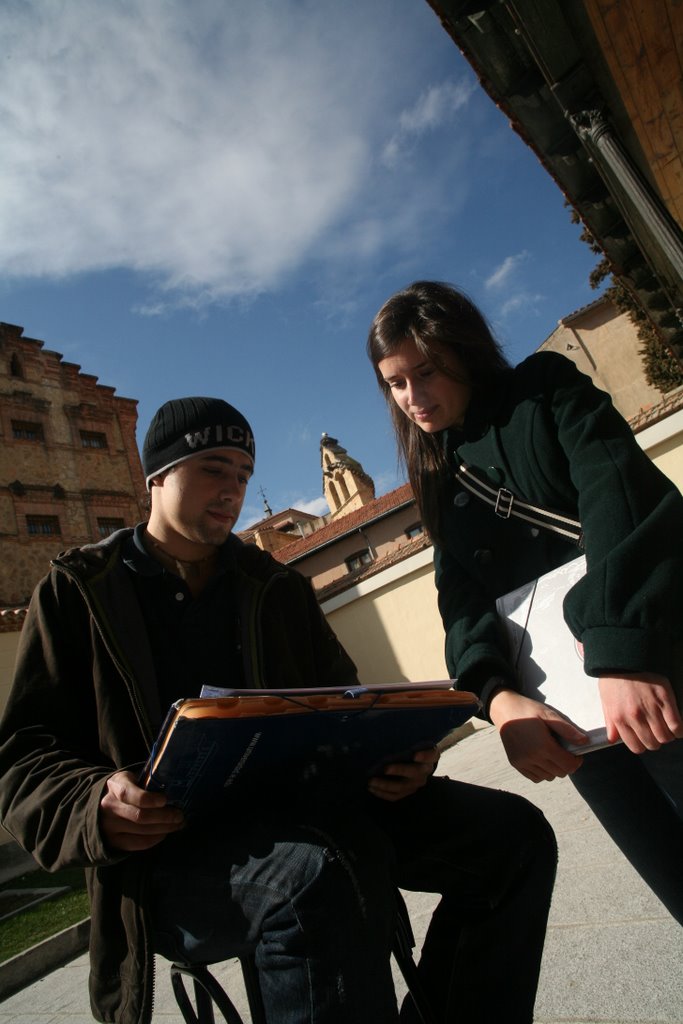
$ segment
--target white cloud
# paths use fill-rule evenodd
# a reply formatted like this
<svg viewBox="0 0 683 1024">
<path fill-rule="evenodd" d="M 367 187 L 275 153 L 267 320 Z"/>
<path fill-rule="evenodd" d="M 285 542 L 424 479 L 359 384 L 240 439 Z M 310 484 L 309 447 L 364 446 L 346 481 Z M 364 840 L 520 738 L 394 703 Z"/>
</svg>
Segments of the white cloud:
<svg viewBox="0 0 683 1024">
<path fill-rule="evenodd" d="M 315 516 L 322 516 L 327 514 L 331 511 L 324 497 L 318 497 L 311 499 L 306 499 L 302 498 L 296 499 L 292 502 L 290 507 Z"/>
<path fill-rule="evenodd" d="M 383 162 L 390 167 L 394 168 L 405 151 L 415 144 L 422 135 L 429 131 L 433 131 L 453 118 L 458 111 L 466 105 L 475 89 L 474 83 L 446 81 L 438 85 L 432 86 L 420 96 L 413 106 L 401 112 L 397 130 L 386 143 L 383 150 Z"/>
<path fill-rule="evenodd" d="M 398 84 L 388 69 L 396 30 L 390 15 L 395 0 L 368 6 L 364 0 L 317 4 L 291 0 L 256 5 L 250 0 L 144 0 L 111 0 L 93 5 L 92 0 L 7 0 L 0 8 L 0 119 L 3 124 L 3 152 L 0 167 L 0 267 L 6 276 L 61 277 L 101 269 L 123 268 L 143 273 L 154 287 L 137 312 L 153 316 L 181 303 L 193 305 L 275 289 L 308 261 L 352 256 L 364 261 L 407 241 L 414 225 L 424 223 L 441 201 L 438 188 L 409 189 L 399 170 L 390 189 L 378 171 L 388 125 L 399 125 L 392 144 L 400 149 L 464 105 L 469 89 L 449 82 L 430 90 L 411 106 L 420 74 L 407 71 Z"/>
<path fill-rule="evenodd" d="M 291 501 L 285 499 L 286 503 L 274 510 L 277 514 L 286 508 L 290 508 L 316 516 L 322 516 L 329 513 L 329 507 L 324 497 L 312 498 L 314 499 L 298 498 Z M 238 530 L 245 530 L 264 519 L 266 515 L 263 506 L 259 507 L 253 504 L 244 507 L 238 526 Z M 292 539 L 296 539 L 296 533 Z"/>
<path fill-rule="evenodd" d="M 503 319 L 522 310 L 525 314 L 531 313 L 535 315 L 538 311 L 538 306 L 543 300 L 543 295 L 536 293 L 530 293 L 523 291 L 510 296 L 502 305 L 499 311 L 499 316 Z"/>
<path fill-rule="evenodd" d="M 525 250 L 522 252 L 506 257 L 485 281 L 485 287 L 488 289 L 499 289 L 508 283 L 510 279 L 521 264 L 525 263 L 529 258 L 529 253 Z"/>
<path fill-rule="evenodd" d="M 305 248 L 317 231 L 332 219 L 352 184 L 364 145 L 344 119 L 344 109 L 329 119 L 309 99 L 323 75 L 321 53 L 306 51 L 309 80 L 292 65 L 304 55 L 295 51 L 262 52 L 263 74 L 250 74 L 254 39 L 242 39 L 238 19 L 214 27 L 222 37 L 222 61 L 216 66 L 205 60 L 206 46 L 183 4 L 152 1 L 141 5 L 115 3 L 93 7 L 79 1 L 66 4 L 34 5 L 4 13 L 3 35 L 11 53 L 0 101 L 4 123 L 13 126 L 4 149 L 4 254 L 13 273 L 66 274 L 99 267 L 121 265 L 159 273 L 169 286 L 240 292 L 257 289 L 279 277 L 293 250 Z M 205 32 L 215 11 L 212 1 L 192 6 Z M 253 33 L 273 33 L 273 24 L 253 25 Z"/>
</svg>

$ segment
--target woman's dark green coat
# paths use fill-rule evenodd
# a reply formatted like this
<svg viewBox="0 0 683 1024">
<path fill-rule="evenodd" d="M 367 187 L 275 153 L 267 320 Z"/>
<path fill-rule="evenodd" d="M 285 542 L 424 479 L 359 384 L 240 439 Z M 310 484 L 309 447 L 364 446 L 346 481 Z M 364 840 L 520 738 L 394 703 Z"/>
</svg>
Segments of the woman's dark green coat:
<svg viewBox="0 0 683 1024">
<path fill-rule="evenodd" d="M 524 500 L 579 519 L 583 527 L 588 572 L 565 599 L 565 617 L 573 634 L 584 643 L 586 671 L 591 675 L 648 671 L 670 676 L 683 608 L 683 497 L 640 449 L 627 423 L 614 409 L 610 399 L 562 355 L 538 353 L 494 380 L 487 391 L 474 394 L 463 427 L 444 432 L 447 457 L 452 468 L 464 461 L 494 488 L 505 487 Z M 435 560 L 439 605 L 446 632 L 446 659 L 450 674 L 459 679 L 460 687 L 480 692 L 492 675 L 513 679 L 494 605 L 496 598 L 581 553 L 573 543 L 513 518 L 503 519 L 489 506 L 448 478 L 440 502 L 440 528 Z"/>
</svg>

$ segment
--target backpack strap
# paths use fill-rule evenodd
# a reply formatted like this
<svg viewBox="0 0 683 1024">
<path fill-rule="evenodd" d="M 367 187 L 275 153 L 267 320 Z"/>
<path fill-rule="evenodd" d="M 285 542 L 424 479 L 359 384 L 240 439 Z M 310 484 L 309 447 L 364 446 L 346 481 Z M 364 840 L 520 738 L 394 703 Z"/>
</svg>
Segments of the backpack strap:
<svg viewBox="0 0 683 1024">
<path fill-rule="evenodd" d="M 480 479 L 467 464 L 462 462 L 454 474 L 459 483 L 471 493 L 492 507 L 499 517 L 507 520 L 511 516 L 522 519 L 536 526 L 561 535 L 577 544 L 580 548 L 584 547 L 583 532 L 579 521 L 531 504 L 521 500 L 508 489 L 503 487 L 496 489 Z"/>
</svg>

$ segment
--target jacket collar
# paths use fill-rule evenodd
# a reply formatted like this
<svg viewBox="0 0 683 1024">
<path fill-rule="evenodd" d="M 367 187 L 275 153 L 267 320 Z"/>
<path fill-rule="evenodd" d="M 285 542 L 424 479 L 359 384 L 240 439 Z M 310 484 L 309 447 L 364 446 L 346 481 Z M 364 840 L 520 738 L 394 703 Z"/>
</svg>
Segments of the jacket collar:
<svg viewBox="0 0 683 1024">
<path fill-rule="evenodd" d="M 514 371 L 510 368 L 495 376 L 483 387 L 474 390 L 466 412 L 462 426 L 446 428 L 442 433 L 443 451 L 447 458 L 461 444 L 480 440 L 500 417 L 505 405 L 510 386 L 510 374 Z"/>
</svg>

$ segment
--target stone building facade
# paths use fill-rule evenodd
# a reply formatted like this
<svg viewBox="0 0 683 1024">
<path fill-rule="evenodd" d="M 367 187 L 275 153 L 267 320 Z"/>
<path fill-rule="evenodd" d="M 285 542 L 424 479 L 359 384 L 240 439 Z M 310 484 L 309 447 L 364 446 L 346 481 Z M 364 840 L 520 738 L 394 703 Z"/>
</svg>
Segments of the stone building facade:
<svg viewBox="0 0 683 1024">
<path fill-rule="evenodd" d="M 145 488 L 136 441 L 137 401 L 115 396 L 115 389 L 97 383 L 97 377 L 82 373 L 78 365 L 64 361 L 59 353 L 45 349 L 41 340 L 24 337 L 22 327 L 0 323 L 0 608 L 6 609 L 26 603 L 37 581 L 46 573 L 50 558 L 68 547 L 98 540 L 120 527 L 133 524 L 144 517 Z"/>
</svg>

